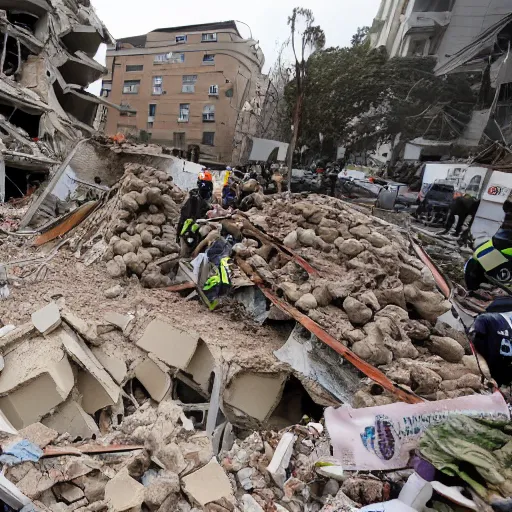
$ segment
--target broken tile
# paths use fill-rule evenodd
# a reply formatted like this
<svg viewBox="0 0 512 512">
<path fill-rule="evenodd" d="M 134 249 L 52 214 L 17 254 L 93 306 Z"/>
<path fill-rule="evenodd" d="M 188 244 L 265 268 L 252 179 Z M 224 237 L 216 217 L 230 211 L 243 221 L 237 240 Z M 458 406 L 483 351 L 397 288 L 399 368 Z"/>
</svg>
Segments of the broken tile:
<svg viewBox="0 0 512 512">
<path fill-rule="evenodd" d="M 34 326 L 40 333 L 44 334 L 48 334 L 55 329 L 60 325 L 62 320 L 58 306 L 55 302 L 52 302 L 36 312 L 32 313 L 31 318 Z"/>
<path fill-rule="evenodd" d="M 127 370 L 125 362 L 118 357 L 114 357 L 108 354 L 101 348 L 93 347 L 91 351 L 105 369 L 112 377 L 118 384 L 121 384 L 127 376 Z"/>
<path fill-rule="evenodd" d="M 229 478 L 225 472 L 215 459 L 212 459 L 207 465 L 197 471 L 182 478 L 182 486 L 183 490 L 192 501 L 204 507 L 207 504 L 225 498 L 233 498 L 232 488 Z"/>
<path fill-rule="evenodd" d="M 169 373 L 167 372 L 156 363 L 149 358 L 147 358 L 135 368 L 135 376 L 141 383 L 155 401 L 160 402 L 167 394 L 171 386 L 171 379 Z"/>
<path fill-rule="evenodd" d="M 140 507 L 144 500 L 145 490 L 144 486 L 129 476 L 127 470 L 123 470 L 105 485 L 105 499 L 109 501 L 112 510 L 116 512 L 122 512 L 136 507 Z"/>
<path fill-rule="evenodd" d="M 290 463 L 290 460 L 293 453 L 293 448 L 297 439 L 297 436 L 290 432 L 283 435 L 277 447 L 273 457 L 267 469 L 268 472 L 276 484 L 282 489 L 287 478 L 287 474 L 286 471 Z"/>
<path fill-rule="evenodd" d="M 84 493 L 82 489 L 75 485 L 66 482 L 64 483 L 60 483 L 55 485 L 52 489 L 55 495 L 58 499 L 63 501 L 67 504 L 71 504 L 80 500 L 84 498 Z"/>
<path fill-rule="evenodd" d="M 105 389 L 97 379 L 89 373 L 85 371 L 79 371 L 77 378 L 77 388 L 82 396 L 82 400 L 81 405 L 86 413 L 93 415 L 99 410 L 112 405 L 118 402 L 113 401 Z"/>
<path fill-rule="evenodd" d="M 199 336 L 196 334 L 188 333 L 160 320 L 156 319 L 149 324 L 137 344 L 141 348 L 156 355 L 160 360 L 174 368 L 185 370 L 191 361 L 199 342 Z"/>
<path fill-rule="evenodd" d="M 43 448 L 47 446 L 59 436 L 58 432 L 48 427 L 41 423 L 35 423 L 19 431 L 19 435 L 24 438 L 35 444 L 41 448 Z"/>
<path fill-rule="evenodd" d="M 287 377 L 287 374 L 268 374 L 260 373 L 244 372 L 236 375 L 229 384 L 224 393 L 224 401 L 229 405 L 260 421 L 266 421 L 278 404 L 282 394 Z"/>
<path fill-rule="evenodd" d="M 46 426 L 55 430 L 61 434 L 68 433 L 74 438 L 79 437 L 83 439 L 90 439 L 95 435 L 99 435 L 99 429 L 92 417 L 86 413 L 78 403 L 72 400 L 68 400 L 63 404 L 59 406 L 53 414 L 43 419 L 42 422 Z"/>
<path fill-rule="evenodd" d="M 114 312 L 109 312 L 105 314 L 104 318 L 106 322 L 116 326 L 122 331 L 125 332 L 128 327 L 134 318 L 132 315 L 124 315 Z"/>
</svg>

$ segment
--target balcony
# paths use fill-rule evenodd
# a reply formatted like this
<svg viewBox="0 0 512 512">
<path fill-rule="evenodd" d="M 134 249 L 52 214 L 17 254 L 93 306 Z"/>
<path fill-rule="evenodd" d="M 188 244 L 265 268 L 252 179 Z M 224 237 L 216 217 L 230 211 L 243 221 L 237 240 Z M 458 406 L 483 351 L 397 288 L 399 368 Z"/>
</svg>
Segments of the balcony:
<svg viewBox="0 0 512 512">
<path fill-rule="evenodd" d="M 405 35 L 418 34 L 435 33 L 448 26 L 451 20 L 451 12 L 447 11 L 443 12 L 412 12 L 406 23 L 406 30 Z"/>
</svg>

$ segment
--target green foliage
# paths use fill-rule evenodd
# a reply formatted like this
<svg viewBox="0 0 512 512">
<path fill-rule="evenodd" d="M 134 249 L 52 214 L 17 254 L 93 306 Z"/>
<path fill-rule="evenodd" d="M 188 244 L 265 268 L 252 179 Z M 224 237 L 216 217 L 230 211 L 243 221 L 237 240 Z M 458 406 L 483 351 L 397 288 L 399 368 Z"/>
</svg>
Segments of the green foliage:
<svg viewBox="0 0 512 512">
<path fill-rule="evenodd" d="M 366 26 L 362 27 L 358 27 L 356 34 L 352 37 L 351 42 L 352 46 L 356 46 L 360 45 L 364 43 L 370 31 L 370 27 Z"/>
<path fill-rule="evenodd" d="M 304 88 L 303 117 L 299 145 L 305 144 L 313 150 L 320 149 L 319 132 L 324 135 L 324 147 L 334 147 L 341 142 L 356 151 L 374 147 L 377 143 L 392 140 L 400 132 L 402 141 L 417 137 L 450 140 L 459 136 L 468 120 L 476 99 L 466 75 L 458 74 L 441 77 L 435 76 L 433 72 L 435 62 L 433 58 L 424 57 L 388 58 L 384 48 L 370 50 L 366 28 L 360 28 L 352 40 L 354 46 L 347 48 L 330 48 L 313 53 L 307 62 L 307 70 Z M 293 102 L 295 83 L 290 83 L 286 89 L 285 98 Z"/>
</svg>

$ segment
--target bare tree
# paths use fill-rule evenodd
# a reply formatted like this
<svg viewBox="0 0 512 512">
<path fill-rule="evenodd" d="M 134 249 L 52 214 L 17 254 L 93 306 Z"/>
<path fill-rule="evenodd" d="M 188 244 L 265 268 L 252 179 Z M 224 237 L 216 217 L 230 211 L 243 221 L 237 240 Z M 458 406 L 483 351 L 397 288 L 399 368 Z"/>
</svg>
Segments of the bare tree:
<svg viewBox="0 0 512 512">
<path fill-rule="evenodd" d="M 293 127 L 291 141 L 289 146 L 287 158 L 288 172 L 288 191 L 291 191 L 291 183 L 293 156 L 297 142 L 302 116 L 302 110 L 305 93 L 305 84 L 307 77 L 307 61 L 309 57 L 314 51 L 322 49 L 325 44 L 325 35 L 320 26 L 315 26 L 313 12 L 309 9 L 295 7 L 288 21 L 291 32 L 290 40 L 295 60 L 295 74 L 296 98 L 293 116 Z M 299 25 L 303 26 L 302 31 Z"/>
</svg>

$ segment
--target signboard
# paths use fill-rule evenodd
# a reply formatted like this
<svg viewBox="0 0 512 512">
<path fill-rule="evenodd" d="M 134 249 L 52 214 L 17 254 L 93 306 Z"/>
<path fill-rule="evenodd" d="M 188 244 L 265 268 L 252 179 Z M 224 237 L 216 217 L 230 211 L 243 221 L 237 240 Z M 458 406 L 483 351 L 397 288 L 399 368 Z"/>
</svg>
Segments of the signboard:
<svg viewBox="0 0 512 512">
<path fill-rule="evenodd" d="M 497 420 L 509 421 L 510 416 L 506 402 L 500 392 L 492 395 L 474 395 L 454 399 L 414 404 L 395 403 L 390 405 L 356 409 L 346 406 L 335 409 L 331 407 L 326 409 L 325 414 L 326 426 L 330 436 L 335 456 L 346 470 L 394 470 L 406 467 L 410 457 L 410 452 L 416 448 L 422 433 L 431 426 L 442 423 L 449 415 L 461 414 L 476 418 L 485 418 Z"/>
<path fill-rule="evenodd" d="M 506 201 L 512 190 L 512 175 L 504 172 L 494 171 L 491 176 L 490 180 L 484 191 L 482 199 L 484 200 L 502 204 Z"/>
</svg>

